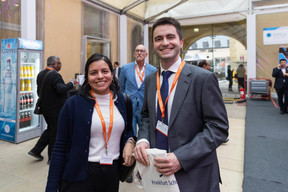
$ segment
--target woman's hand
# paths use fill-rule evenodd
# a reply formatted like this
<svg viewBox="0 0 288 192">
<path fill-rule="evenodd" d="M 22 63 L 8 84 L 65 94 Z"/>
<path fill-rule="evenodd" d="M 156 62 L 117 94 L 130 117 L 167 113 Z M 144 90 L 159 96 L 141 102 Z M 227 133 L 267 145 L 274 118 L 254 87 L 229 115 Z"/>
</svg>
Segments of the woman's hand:
<svg viewBox="0 0 288 192">
<path fill-rule="evenodd" d="M 124 148 L 123 153 L 123 157 L 124 161 L 123 165 L 128 166 L 134 165 L 133 164 L 135 161 L 135 159 L 133 155 L 132 155 L 134 147 L 134 144 L 129 142 L 127 142 Z"/>
</svg>

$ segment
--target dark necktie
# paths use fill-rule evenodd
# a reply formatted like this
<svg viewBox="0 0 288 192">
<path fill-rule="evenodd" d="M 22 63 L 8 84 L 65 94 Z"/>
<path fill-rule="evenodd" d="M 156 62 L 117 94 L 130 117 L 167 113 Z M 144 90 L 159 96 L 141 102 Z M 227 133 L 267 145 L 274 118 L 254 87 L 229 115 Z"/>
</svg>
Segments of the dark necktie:
<svg viewBox="0 0 288 192">
<path fill-rule="evenodd" d="M 160 90 L 161 95 L 163 103 L 163 105 L 165 105 L 165 101 L 168 95 L 169 87 L 168 79 L 172 73 L 171 71 L 163 71 L 162 73 L 163 79 L 162 84 Z M 166 136 L 162 133 L 157 130 L 156 131 L 156 148 L 160 149 L 164 149 L 168 151 L 168 137 Z M 167 104 L 165 108 L 165 116 L 162 122 L 168 126 L 168 111 L 167 109 L 168 101 Z M 157 108 L 157 120 L 161 121 L 162 121 L 162 114 L 159 106 L 159 102 L 158 101 Z M 157 124 L 158 121 L 155 123 Z"/>
</svg>

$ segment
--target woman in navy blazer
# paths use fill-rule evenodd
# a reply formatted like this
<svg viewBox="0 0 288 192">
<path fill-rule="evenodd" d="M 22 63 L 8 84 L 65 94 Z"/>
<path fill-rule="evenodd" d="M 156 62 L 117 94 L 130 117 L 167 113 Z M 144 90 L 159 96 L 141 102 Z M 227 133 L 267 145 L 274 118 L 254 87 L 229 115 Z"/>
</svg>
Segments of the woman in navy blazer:
<svg viewBox="0 0 288 192">
<path fill-rule="evenodd" d="M 88 192 L 105 191 L 114 192 L 118 191 L 120 174 L 120 165 L 131 166 L 135 160 L 132 156 L 132 152 L 135 144 L 131 122 L 126 120 L 133 115 L 126 112 L 132 112 L 132 104 L 126 105 L 123 95 L 119 91 L 118 81 L 112 73 L 112 63 L 107 57 L 99 54 L 93 54 L 87 61 L 85 68 L 85 80 L 82 86 L 79 94 L 69 98 L 60 112 L 59 121 L 59 125 L 56 143 L 52 155 L 46 189 L 46 192 L 56 192 L 59 190 L 62 192 L 70 192 L 83 191 Z M 106 139 L 103 138 L 106 132 Z M 128 105 L 131 109 L 127 109 Z"/>
</svg>

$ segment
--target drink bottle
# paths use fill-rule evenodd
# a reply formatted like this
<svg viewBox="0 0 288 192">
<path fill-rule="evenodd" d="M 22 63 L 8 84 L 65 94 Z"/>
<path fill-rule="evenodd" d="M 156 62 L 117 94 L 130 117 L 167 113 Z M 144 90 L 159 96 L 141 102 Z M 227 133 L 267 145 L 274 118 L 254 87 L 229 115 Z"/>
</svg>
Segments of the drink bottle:
<svg viewBox="0 0 288 192">
<path fill-rule="evenodd" d="M 29 78 L 27 81 L 27 91 L 31 91 L 32 90 L 32 86 L 31 81 Z"/>
<path fill-rule="evenodd" d="M 30 77 L 34 77 L 34 66 L 32 64 L 30 67 Z"/>
<path fill-rule="evenodd" d="M 24 67 L 26 67 L 26 74 L 27 72 L 26 77 L 31 77 L 30 71 L 30 67 L 28 65 Z"/>
<path fill-rule="evenodd" d="M 23 66 L 23 77 L 27 77 L 27 73 L 26 66 Z"/>
<path fill-rule="evenodd" d="M 20 66 L 20 78 L 23 78 L 23 66 Z"/>
<path fill-rule="evenodd" d="M 28 125 L 28 112 L 24 112 L 24 118 L 23 123 L 23 127 L 27 127 Z"/>
<path fill-rule="evenodd" d="M 30 108 L 33 108 L 34 104 L 34 98 L 32 93 L 30 93 Z"/>
<path fill-rule="evenodd" d="M 30 126 L 31 126 L 31 112 L 29 112 L 31 111 L 27 112 L 27 127 Z"/>
<path fill-rule="evenodd" d="M 23 79 L 21 79 L 20 82 L 20 91 L 25 91 L 25 83 Z"/>
<path fill-rule="evenodd" d="M 23 121 L 24 119 L 23 114 L 25 113 L 21 112 L 20 115 L 19 124 L 19 128 L 22 128 L 23 126 Z"/>
<path fill-rule="evenodd" d="M 25 93 L 25 101 L 26 99 L 25 108 L 28 109 L 29 107 L 29 97 L 28 93 Z"/>
<path fill-rule="evenodd" d="M 25 84 L 25 91 L 28 91 L 28 80 L 26 79 L 24 80 Z"/>
<path fill-rule="evenodd" d="M 23 99 L 22 94 L 20 94 L 19 105 L 20 110 L 22 110 L 23 106 Z"/>
</svg>

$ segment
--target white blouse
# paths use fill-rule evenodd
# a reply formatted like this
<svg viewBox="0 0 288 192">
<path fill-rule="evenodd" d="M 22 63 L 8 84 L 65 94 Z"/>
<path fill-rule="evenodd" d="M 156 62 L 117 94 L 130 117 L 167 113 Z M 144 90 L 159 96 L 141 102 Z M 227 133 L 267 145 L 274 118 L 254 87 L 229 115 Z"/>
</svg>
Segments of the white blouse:
<svg viewBox="0 0 288 192">
<path fill-rule="evenodd" d="M 105 144 L 102 125 L 100 118 L 94 106 L 93 116 L 92 114 L 91 134 L 89 150 L 89 154 L 88 161 L 91 162 L 100 162 L 101 156 L 106 154 Z M 108 155 L 112 155 L 114 159 L 118 159 L 120 154 L 120 144 L 121 136 L 124 130 L 125 124 L 124 120 L 118 109 L 113 102 L 113 125 L 111 135 L 107 145 Z M 107 140 L 108 138 L 110 118 L 109 112 L 110 108 L 110 93 L 105 95 L 98 95 L 94 93 L 96 99 L 103 117 L 105 121 Z"/>
</svg>

